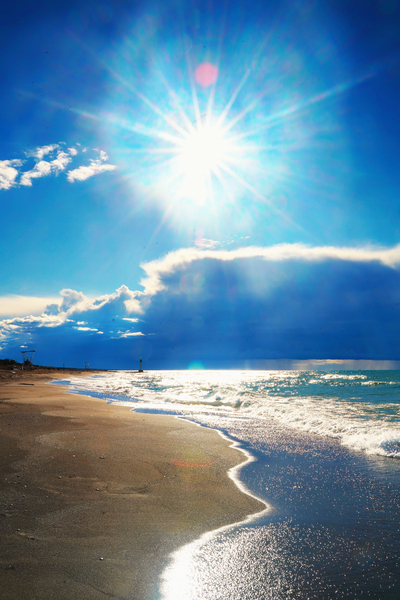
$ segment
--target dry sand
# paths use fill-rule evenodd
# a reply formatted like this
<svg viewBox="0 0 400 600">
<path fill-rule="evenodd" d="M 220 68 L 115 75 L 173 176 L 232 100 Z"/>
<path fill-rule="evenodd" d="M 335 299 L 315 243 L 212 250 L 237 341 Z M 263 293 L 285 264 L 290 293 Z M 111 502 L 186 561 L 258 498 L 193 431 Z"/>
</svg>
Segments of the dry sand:
<svg viewBox="0 0 400 600">
<path fill-rule="evenodd" d="M 7 600 L 21 599 L 94 600 L 109 598 L 144 600 L 157 598 L 158 577 L 168 560 L 168 554 L 206 531 L 241 520 L 247 515 L 261 510 L 265 507 L 256 500 L 240 492 L 227 474 L 229 468 L 244 461 L 244 456 L 214 431 L 208 430 L 171 417 L 139 414 L 89 397 L 69 394 L 62 386 L 48 385 L 50 380 L 71 376 L 66 372 L 39 370 L 5 375 L 0 381 L 0 598 Z"/>
</svg>

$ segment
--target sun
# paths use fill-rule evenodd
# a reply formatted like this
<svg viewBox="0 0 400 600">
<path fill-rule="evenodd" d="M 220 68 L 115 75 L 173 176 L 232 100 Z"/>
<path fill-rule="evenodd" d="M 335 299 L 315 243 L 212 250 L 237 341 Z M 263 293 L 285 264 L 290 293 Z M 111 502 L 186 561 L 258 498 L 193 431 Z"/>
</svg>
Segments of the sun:
<svg viewBox="0 0 400 600">
<path fill-rule="evenodd" d="M 195 198 L 199 201 L 210 195 L 213 177 L 219 178 L 221 170 L 229 161 L 233 148 L 231 141 L 224 135 L 224 131 L 216 124 L 207 123 L 200 123 L 198 127 L 187 134 L 177 146 L 177 157 L 175 167 L 181 179 L 181 193 Z"/>
<path fill-rule="evenodd" d="M 187 137 L 183 142 L 180 154 L 181 167 L 183 172 L 195 177 L 199 176 L 208 175 L 218 170 L 224 160 L 226 160 L 229 150 L 229 145 L 224 137 L 221 129 L 215 125 L 205 125 L 196 130 Z"/>
</svg>

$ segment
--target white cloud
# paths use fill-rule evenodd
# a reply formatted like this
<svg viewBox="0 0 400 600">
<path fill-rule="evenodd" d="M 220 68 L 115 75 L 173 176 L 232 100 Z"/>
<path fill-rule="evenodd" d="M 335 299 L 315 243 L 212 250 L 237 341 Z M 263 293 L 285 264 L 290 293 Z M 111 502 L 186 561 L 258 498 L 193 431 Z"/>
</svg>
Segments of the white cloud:
<svg viewBox="0 0 400 600">
<path fill-rule="evenodd" d="M 56 157 L 50 161 L 41 160 L 44 154 L 49 154 L 58 148 L 58 144 L 53 146 L 46 146 L 36 150 L 32 155 L 41 159 L 36 163 L 32 169 L 23 173 L 20 180 L 20 185 L 31 186 L 32 184 L 32 179 L 34 179 L 49 175 L 53 173 L 57 174 L 65 170 L 67 166 L 72 160 L 72 156 L 76 155 L 76 150 L 70 149 L 66 152 L 63 150 L 58 150 Z"/>
<path fill-rule="evenodd" d="M 195 244 L 196 247 L 200 248 L 209 249 L 213 249 L 221 245 L 221 243 L 217 241 L 209 239 L 203 238 L 198 238 L 200 239 L 196 239 Z"/>
<path fill-rule="evenodd" d="M 48 305 L 52 303 L 59 305 L 61 300 L 57 297 L 53 298 L 47 297 L 37 297 L 17 295 L 8 295 L 0 297 L 0 318 L 23 316 L 28 314 L 33 315 L 39 315 L 43 313 Z"/>
<path fill-rule="evenodd" d="M 132 292 L 127 286 L 123 285 L 115 293 L 106 295 L 99 296 L 93 299 L 86 297 L 82 292 L 78 292 L 74 290 L 66 289 L 61 290 L 60 294 L 63 298 L 60 308 L 60 312 L 64 312 L 68 315 L 82 314 L 87 312 L 93 316 L 96 311 L 106 310 L 110 306 L 114 307 L 118 306 L 123 314 L 142 313 L 143 310 L 140 303 L 141 292 Z M 128 319 L 132 321 L 137 321 L 137 319 Z"/>
<path fill-rule="evenodd" d="M 69 289 L 63 289 L 60 293 L 61 298 L 41 298 L 23 297 L 14 295 L 0 297 L 0 315 L 9 317 L 0 321 L 0 348 L 6 344 L 14 343 L 18 340 L 28 340 L 41 329 L 52 329 L 60 327 L 60 335 L 70 337 L 74 329 L 75 335 L 81 335 L 95 333 L 112 335 L 112 328 L 117 325 L 121 337 L 131 337 L 145 335 L 140 332 L 131 332 L 132 323 L 136 323 L 138 319 L 127 316 L 133 313 L 142 313 L 140 302 L 141 292 L 132 292 L 128 287 L 123 285 L 116 292 L 90 299 L 81 292 Z"/>
<path fill-rule="evenodd" d="M 59 151 L 57 155 L 57 158 L 52 161 L 51 162 L 52 169 L 58 172 L 65 170 L 66 166 L 71 162 L 71 158 L 70 154 L 63 151 Z"/>
<path fill-rule="evenodd" d="M 86 166 L 81 166 L 73 170 L 69 171 L 67 177 L 70 182 L 79 181 L 83 181 L 99 173 L 108 171 L 112 171 L 116 169 L 115 165 L 108 164 L 104 162 L 108 159 L 107 155 L 104 151 L 100 151 L 100 158 L 95 160 L 91 160 L 90 165 Z"/>
<path fill-rule="evenodd" d="M 144 286 L 146 294 L 152 295 L 165 288 L 165 284 L 161 281 L 168 275 L 174 273 L 195 261 L 207 259 L 214 259 L 218 261 L 232 261 L 240 259 L 259 258 L 266 261 L 281 262 L 291 260 L 299 260 L 307 262 L 319 262 L 329 260 L 340 260 L 366 263 L 376 261 L 393 268 L 400 265 L 400 244 L 391 248 L 386 248 L 370 246 L 352 248 L 348 247 L 321 246 L 311 247 L 301 244 L 280 244 L 275 246 L 265 247 L 258 247 L 250 246 L 233 250 L 203 250 L 195 248 L 185 248 L 169 253 L 165 257 L 141 265 L 148 277 L 140 282 Z"/>
<path fill-rule="evenodd" d="M 30 339 L 32 333 L 35 329 L 46 328 L 55 328 L 63 324 L 64 319 L 59 316 L 42 314 L 37 316 L 32 315 L 0 320 L 0 351 L 4 348 L 6 344 L 12 343 L 14 341 L 23 336 L 24 342 Z"/>
<path fill-rule="evenodd" d="M 9 189 L 13 186 L 18 175 L 18 170 L 14 167 L 23 165 L 21 160 L 5 160 L 0 162 L 0 189 Z"/>
<path fill-rule="evenodd" d="M 25 161 L 19 160 L 6 160 L 0 161 L 0 189 L 9 189 L 17 185 L 31 187 L 33 180 L 51 175 L 57 175 L 65 171 L 67 167 L 78 154 L 77 148 L 73 147 L 66 148 L 65 143 L 61 142 L 56 144 L 51 144 L 36 148 L 25 152 L 25 156 L 29 159 L 33 158 L 35 162 L 32 168 L 22 172 L 16 167 L 21 167 Z M 81 165 L 67 172 L 67 178 L 70 182 L 79 181 L 83 181 L 99 173 L 110 171 L 114 171 L 117 167 L 108 163 L 107 164 L 108 156 L 104 150 L 94 149 L 98 156 L 96 159 L 91 159 L 89 165 Z M 19 174 L 21 175 L 20 180 L 17 180 Z M 81 152 L 86 152 L 86 147 Z"/>
<path fill-rule="evenodd" d="M 32 186 L 32 179 L 40 178 L 51 173 L 51 168 L 50 163 L 44 161 L 40 161 L 35 164 L 34 168 L 30 170 L 23 173 L 20 180 L 20 184 L 26 186 Z"/>
<path fill-rule="evenodd" d="M 129 299 L 124 301 L 124 303 L 126 310 L 128 314 L 135 313 L 139 313 L 143 312 L 141 307 L 140 302 L 136 297 L 133 297 Z"/>
<path fill-rule="evenodd" d="M 42 160 L 44 156 L 51 153 L 55 150 L 59 148 L 61 146 L 58 144 L 54 144 L 50 145 L 46 145 L 41 147 L 36 148 L 35 150 L 27 151 L 26 154 L 29 158 L 31 156 L 36 158 L 40 160 Z"/>
<path fill-rule="evenodd" d="M 134 337 L 139 336 L 143 336 L 145 335 L 141 332 L 126 332 L 119 336 L 122 338 Z"/>
<path fill-rule="evenodd" d="M 87 313 L 92 315 L 111 306 L 117 307 L 122 320 L 131 323 L 138 322 L 138 318 L 129 315 L 144 313 L 143 302 L 147 303 L 150 297 L 168 286 L 166 282 L 170 275 L 188 267 L 193 262 L 208 259 L 219 261 L 231 261 L 252 258 L 259 258 L 266 261 L 277 261 L 298 260 L 312 262 L 319 262 L 331 259 L 369 263 L 374 261 L 393 268 L 400 266 L 400 245 L 389 248 L 365 247 L 309 247 L 299 244 L 283 244 L 269 247 L 247 247 L 234 250 L 202 250 L 195 248 L 182 249 L 169 253 L 165 257 L 141 265 L 147 276 L 142 282 L 146 292 L 133 291 L 124 285 L 113 293 L 91 298 L 76 290 L 64 289 L 59 292 L 61 297 L 40 297 L 16 295 L 11 294 L 0 297 L 0 317 L 9 318 L 29 315 L 38 316 L 46 311 L 49 317 L 63 313 L 67 319 L 71 315 Z M 84 322 L 80 317 L 77 325 L 88 325 L 86 317 Z"/>
<path fill-rule="evenodd" d="M 0 322 L 0 346 L 17 349 L 23 344 L 41 344 L 51 358 L 54 347 L 61 357 L 64 347 L 70 347 L 73 358 L 78 350 L 82 355 L 89 348 L 117 364 L 134 349 L 144 348 L 163 364 L 173 364 L 178 353 L 182 364 L 192 356 L 224 356 L 249 360 L 290 358 L 297 368 L 305 368 L 305 361 L 314 358 L 318 361 L 309 362 L 310 368 L 341 368 L 342 361 L 355 358 L 391 360 L 397 351 L 400 322 L 400 246 L 384 248 L 366 246 L 356 248 L 330 247 L 310 247 L 299 244 L 286 244 L 268 247 L 248 247 L 230 251 L 190 248 L 175 251 L 158 260 L 142 265 L 147 277 L 144 282 L 146 292 L 132 291 L 125 284 L 112 293 L 90 298 L 80 291 L 63 288 L 59 298 L 39 299 L 46 310 L 39 315 L 32 315 L 32 299 L 21 300 L 20 311 L 26 306 L 26 316 L 11 317 L 9 308 L 2 314 L 10 317 Z M 0 298 L 8 308 L 11 301 L 19 297 Z"/>
<path fill-rule="evenodd" d="M 88 301 L 87 297 L 81 292 L 78 292 L 74 290 L 68 289 L 64 289 L 59 292 L 63 299 L 60 308 L 60 312 L 66 312 L 73 307 L 80 305 Z"/>
<path fill-rule="evenodd" d="M 15 331 L 23 329 L 33 326 L 36 327 L 56 327 L 62 324 L 65 319 L 61 316 L 60 316 L 42 314 L 37 316 L 33 315 L 28 315 L 23 317 L 19 317 L 7 319 L 0 321 L 0 329 L 4 330 Z"/>
</svg>

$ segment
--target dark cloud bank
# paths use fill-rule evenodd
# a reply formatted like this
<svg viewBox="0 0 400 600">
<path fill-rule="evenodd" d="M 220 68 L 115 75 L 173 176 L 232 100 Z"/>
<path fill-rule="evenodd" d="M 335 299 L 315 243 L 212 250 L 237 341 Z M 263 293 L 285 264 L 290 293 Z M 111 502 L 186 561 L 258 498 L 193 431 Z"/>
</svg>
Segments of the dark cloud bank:
<svg viewBox="0 0 400 600">
<path fill-rule="evenodd" d="M 145 292 L 133 292 L 123 285 L 116 293 L 93 300 L 71 290 L 63 291 L 63 305 L 50 307 L 45 315 L 3 321 L 2 355 L 19 357 L 22 343 L 37 349 L 37 359 L 41 364 L 83 366 L 85 360 L 97 368 L 137 368 L 140 355 L 148 368 L 186 368 L 193 362 L 201 362 L 205 368 L 243 367 L 259 365 L 259 360 L 274 359 L 346 359 L 395 360 L 399 359 L 400 319 L 400 274 L 395 265 L 384 264 L 379 253 L 366 259 L 338 258 L 334 256 L 309 260 L 294 257 L 265 260 L 265 256 L 236 256 L 212 251 L 198 252 L 190 258 L 169 259 L 172 255 L 144 267 L 149 278 L 144 281 Z"/>
</svg>

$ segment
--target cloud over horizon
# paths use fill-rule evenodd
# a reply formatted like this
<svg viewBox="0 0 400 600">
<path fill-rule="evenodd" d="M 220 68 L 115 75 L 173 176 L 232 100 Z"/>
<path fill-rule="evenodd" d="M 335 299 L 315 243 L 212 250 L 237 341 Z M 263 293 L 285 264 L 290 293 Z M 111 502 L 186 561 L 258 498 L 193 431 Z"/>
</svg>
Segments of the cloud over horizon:
<svg viewBox="0 0 400 600">
<path fill-rule="evenodd" d="M 142 265 L 146 275 L 142 282 L 145 291 L 133 291 L 123 284 L 115 293 L 89 298 L 79 291 L 64 289 L 59 302 L 49 304 L 42 314 L 22 316 L 0 320 L 0 342 L 3 352 L 13 353 L 14 358 L 22 345 L 32 344 L 38 349 L 41 363 L 79 365 L 86 359 L 103 368 L 134 368 L 139 355 L 146 359 L 149 368 L 184 368 L 195 359 L 210 367 L 220 364 L 244 364 L 248 361 L 291 359 L 296 360 L 397 360 L 400 328 L 400 248 L 361 248 L 307 247 L 296 243 L 262 248 L 248 247 L 232 251 L 185 248 L 168 254 L 162 258 Z"/>
<path fill-rule="evenodd" d="M 9 294 L 11 295 L 0 296 L 0 318 L 8 318 L 20 316 L 26 316 L 27 314 L 34 315 L 38 315 L 42 314 L 50 303 L 55 303 L 59 304 L 60 302 L 59 298 L 55 297 L 37 297 L 17 295 L 15 294 Z"/>
</svg>

